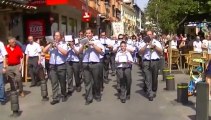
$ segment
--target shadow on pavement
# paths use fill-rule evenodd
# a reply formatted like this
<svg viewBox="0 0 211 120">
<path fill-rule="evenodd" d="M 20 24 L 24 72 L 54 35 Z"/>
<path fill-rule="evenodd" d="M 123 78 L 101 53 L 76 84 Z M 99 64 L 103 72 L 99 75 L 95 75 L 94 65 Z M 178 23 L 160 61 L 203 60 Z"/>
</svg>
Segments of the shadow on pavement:
<svg viewBox="0 0 211 120">
<path fill-rule="evenodd" d="M 188 118 L 189 116 L 190 120 L 196 120 L 196 115 L 189 115 Z M 209 116 L 208 120 L 211 120 L 211 116 Z"/>
<path fill-rule="evenodd" d="M 177 102 L 177 99 L 173 99 L 175 100 L 171 101 L 171 104 L 175 106 L 180 105 L 184 106 L 185 107 L 189 107 L 193 109 L 195 111 L 196 110 L 195 105 L 195 103 L 191 101 L 188 101 L 188 103 L 185 103 Z"/>
</svg>

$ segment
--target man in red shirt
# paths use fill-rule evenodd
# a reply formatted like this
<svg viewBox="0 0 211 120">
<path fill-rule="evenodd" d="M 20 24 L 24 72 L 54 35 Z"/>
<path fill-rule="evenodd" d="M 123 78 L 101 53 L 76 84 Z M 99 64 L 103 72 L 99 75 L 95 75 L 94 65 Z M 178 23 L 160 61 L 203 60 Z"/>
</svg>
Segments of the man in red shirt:
<svg viewBox="0 0 211 120">
<path fill-rule="evenodd" d="M 16 39 L 13 37 L 9 37 L 8 40 L 9 44 L 5 47 L 8 54 L 7 57 L 7 64 L 8 66 L 6 74 L 8 79 L 12 82 L 10 82 L 11 84 L 11 90 L 15 91 L 16 90 L 19 88 L 19 92 L 22 97 L 24 97 L 23 86 L 22 84 L 21 73 L 23 62 L 23 53 L 21 49 L 17 44 L 16 46 Z"/>
</svg>

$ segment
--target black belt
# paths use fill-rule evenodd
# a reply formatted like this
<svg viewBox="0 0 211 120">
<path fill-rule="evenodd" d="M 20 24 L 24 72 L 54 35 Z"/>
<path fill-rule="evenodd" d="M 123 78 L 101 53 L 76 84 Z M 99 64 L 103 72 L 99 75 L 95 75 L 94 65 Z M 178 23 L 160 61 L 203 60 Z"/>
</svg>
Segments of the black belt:
<svg viewBox="0 0 211 120">
<path fill-rule="evenodd" d="M 60 66 L 66 64 L 64 63 L 60 64 L 49 64 L 55 66 Z"/>
<path fill-rule="evenodd" d="M 83 62 L 86 64 L 96 64 L 100 62 L 98 62 Z"/>
<path fill-rule="evenodd" d="M 145 59 L 142 61 L 159 61 L 161 59 L 155 59 L 149 60 Z"/>
<path fill-rule="evenodd" d="M 79 63 L 79 61 L 66 61 L 69 63 Z"/>
<path fill-rule="evenodd" d="M 39 56 L 29 56 L 29 58 L 37 58 Z"/>
</svg>

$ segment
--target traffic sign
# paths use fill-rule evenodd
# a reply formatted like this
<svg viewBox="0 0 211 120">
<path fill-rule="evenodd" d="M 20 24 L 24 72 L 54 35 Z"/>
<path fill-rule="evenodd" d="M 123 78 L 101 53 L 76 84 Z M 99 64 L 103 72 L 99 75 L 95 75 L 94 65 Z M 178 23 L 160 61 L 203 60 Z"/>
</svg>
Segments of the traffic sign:
<svg viewBox="0 0 211 120">
<path fill-rule="evenodd" d="M 85 22 L 89 22 L 91 18 L 91 17 L 90 13 L 86 12 L 84 12 L 82 16 L 82 21 Z"/>
</svg>

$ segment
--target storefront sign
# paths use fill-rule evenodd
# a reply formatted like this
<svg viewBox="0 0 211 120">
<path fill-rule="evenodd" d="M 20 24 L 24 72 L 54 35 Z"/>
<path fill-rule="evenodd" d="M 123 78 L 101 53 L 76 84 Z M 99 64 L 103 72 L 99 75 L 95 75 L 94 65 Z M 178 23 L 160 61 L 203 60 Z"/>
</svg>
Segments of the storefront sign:
<svg viewBox="0 0 211 120">
<path fill-rule="evenodd" d="M 84 12 L 82 16 L 82 21 L 85 22 L 89 22 L 91 18 L 91 17 L 90 13 L 86 12 Z"/>
<path fill-rule="evenodd" d="M 27 5 L 34 6 L 41 6 L 46 5 L 46 0 L 32 0 L 34 1 L 30 1 Z"/>
<path fill-rule="evenodd" d="M 68 2 L 68 0 L 46 0 L 46 5 L 56 5 L 67 4 Z"/>
<path fill-rule="evenodd" d="M 38 38 L 43 38 L 45 35 L 45 24 L 44 20 L 40 19 L 41 20 L 27 20 L 26 25 L 26 34 L 27 36 L 32 35 L 35 39 Z"/>
<path fill-rule="evenodd" d="M 115 35 L 124 34 L 124 27 L 123 22 L 112 22 L 112 27 L 114 36 Z"/>
</svg>

